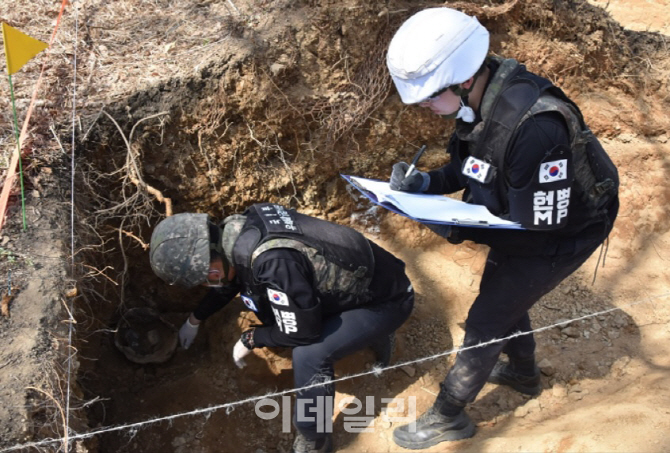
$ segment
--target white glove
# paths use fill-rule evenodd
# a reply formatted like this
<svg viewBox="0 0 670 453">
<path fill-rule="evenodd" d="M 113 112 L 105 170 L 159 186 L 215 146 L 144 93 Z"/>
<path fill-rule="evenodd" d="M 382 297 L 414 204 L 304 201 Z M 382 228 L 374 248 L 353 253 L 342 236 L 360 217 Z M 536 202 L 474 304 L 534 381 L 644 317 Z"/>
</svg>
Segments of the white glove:
<svg viewBox="0 0 670 453">
<path fill-rule="evenodd" d="M 185 349 L 189 348 L 193 342 L 198 332 L 199 325 L 195 325 L 191 324 L 188 318 L 182 326 L 179 331 L 179 344 Z"/>
<path fill-rule="evenodd" d="M 233 358 L 235 363 L 238 368 L 242 368 L 246 366 L 246 361 L 245 363 L 244 357 L 251 353 L 251 350 L 246 347 L 239 339 L 234 347 L 233 352 Z"/>
</svg>

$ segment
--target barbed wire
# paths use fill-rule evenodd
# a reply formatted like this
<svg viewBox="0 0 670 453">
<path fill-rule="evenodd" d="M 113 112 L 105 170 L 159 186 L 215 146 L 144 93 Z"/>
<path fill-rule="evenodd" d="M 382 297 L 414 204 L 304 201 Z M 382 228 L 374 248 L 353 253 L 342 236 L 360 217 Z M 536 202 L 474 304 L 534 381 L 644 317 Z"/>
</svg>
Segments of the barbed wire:
<svg viewBox="0 0 670 453">
<path fill-rule="evenodd" d="M 313 388 L 371 375 L 379 376 L 383 373 L 391 370 L 429 361 L 455 354 L 463 351 L 480 348 L 526 335 L 537 333 L 620 310 L 664 298 L 670 296 L 670 291 L 665 293 L 629 303 L 620 307 L 615 307 L 566 320 L 525 332 L 518 332 L 503 338 L 491 340 L 467 347 L 455 348 L 420 358 L 406 361 L 385 367 L 375 367 L 371 370 L 305 386 L 251 397 L 231 402 L 155 418 L 139 422 L 107 427 L 83 433 L 67 436 L 68 441 L 88 439 L 104 433 L 127 430 L 136 430 L 141 427 L 166 421 L 171 421 L 182 417 L 206 414 L 225 409 L 228 415 L 234 408 L 245 404 L 296 393 Z M 20 444 L 0 450 L 0 453 L 15 451 L 24 448 L 35 448 L 58 443 L 63 443 L 67 438 L 48 438 L 37 442 Z"/>
</svg>

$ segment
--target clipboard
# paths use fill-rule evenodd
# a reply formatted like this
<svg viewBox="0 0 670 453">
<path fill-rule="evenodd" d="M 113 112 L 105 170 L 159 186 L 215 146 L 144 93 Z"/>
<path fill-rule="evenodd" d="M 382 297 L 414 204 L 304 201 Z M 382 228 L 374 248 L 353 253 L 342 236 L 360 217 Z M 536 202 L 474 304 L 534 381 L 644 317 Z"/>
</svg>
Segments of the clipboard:
<svg viewBox="0 0 670 453">
<path fill-rule="evenodd" d="M 347 175 L 340 175 L 352 186 L 372 202 L 390 211 L 424 224 L 452 225 L 464 227 L 514 229 L 524 229 L 520 224 L 497 217 L 490 213 L 484 206 L 471 204 L 450 198 L 442 195 L 400 192 L 390 189 L 388 182 Z"/>
</svg>

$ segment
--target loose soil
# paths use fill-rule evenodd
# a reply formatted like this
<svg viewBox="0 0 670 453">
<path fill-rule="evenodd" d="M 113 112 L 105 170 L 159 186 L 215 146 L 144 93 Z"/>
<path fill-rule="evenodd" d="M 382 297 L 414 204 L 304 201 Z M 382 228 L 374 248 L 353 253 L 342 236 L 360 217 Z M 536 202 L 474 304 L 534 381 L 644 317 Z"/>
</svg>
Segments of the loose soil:
<svg viewBox="0 0 670 453">
<path fill-rule="evenodd" d="M 123 314 L 134 307 L 152 307 L 178 328 L 203 293 L 166 287 L 149 269 L 146 246 L 154 225 L 170 210 L 206 212 L 219 218 L 259 201 L 274 201 L 356 228 L 403 259 L 418 294 L 415 311 L 399 333 L 394 363 L 413 362 L 377 375 L 370 374 L 338 382 L 334 426 L 337 452 L 399 452 L 391 433 L 398 424 L 376 406 L 369 432 L 346 432 L 346 398 L 415 398 L 418 414 L 430 406 L 453 359 L 451 354 L 416 362 L 460 346 L 467 311 L 477 293 L 487 248 L 472 244 L 450 245 L 419 224 L 373 207 L 347 189 L 339 173 L 386 179 L 394 162 L 407 159 L 421 143 L 429 145 L 421 165 L 431 169 L 446 162 L 447 123 L 420 109 L 402 105 L 384 68 L 383 52 L 396 28 L 414 11 L 434 4 L 430 2 L 296 1 L 85 1 L 68 5 L 50 54 L 39 56 L 13 77 L 18 114 L 23 119 L 43 62 L 44 80 L 24 148 L 25 211 L 17 188 L 0 236 L 0 290 L 8 303 L 0 321 L 0 451 L 63 451 L 64 425 L 74 439 L 68 452 L 256 452 L 288 452 L 293 435 L 282 430 L 282 419 L 263 420 L 255 415 L 253 401 L 225 409 L 231 403 L 292 388 L 290 350 L 257 350 L 243 371 L 232 365 L 231 350 L 241 330 L 254 321 L 238 299 L 206 322 L 192 348 L 178 351 L 164 364 L 136 364 L 114 347 L 114 332 Z M 478 17 L 492 31 L 492 52 L 514 58 L 560 85 L 581 107 L 587 121 L 620 169 L 622 207 L 606 247 L 532 309 L 544 382 L 542 394 L 532 399 L 489 383 L 468 410 L 479 428 L 474 438 L 427 449 L 436 452 L 665 452 L 670 450 L 670 317 L 667 263 L 670 258 L 668 167 L 670 109 L 667 1 L 554 2 L 553 1 L 447 2 Z M 38 1 L 23 6 L 0 4 L 0 18 L 34 37 L 48 42 L 59 11 L 52 2 Z M 15 149 L 7 84 L 1 84 L 0 145 L 5 159 Z M 372 356 L 366 349 L 337 363 L 338 378 L 370 371 Z M 77 67 L 74 122 L 72 116 L 75 54 Z"/>
</svg>

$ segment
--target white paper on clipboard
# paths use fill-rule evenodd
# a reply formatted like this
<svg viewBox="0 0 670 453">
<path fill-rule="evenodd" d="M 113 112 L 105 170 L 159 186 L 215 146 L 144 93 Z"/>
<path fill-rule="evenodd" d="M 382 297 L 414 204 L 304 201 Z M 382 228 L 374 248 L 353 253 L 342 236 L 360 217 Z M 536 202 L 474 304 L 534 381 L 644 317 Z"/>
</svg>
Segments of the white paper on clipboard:
<svg viewBox="0 0 670 453">
<path fill-rule="evenodd" d="M 503 219 L 493 215 L 483 206 L 470 204 L 441 195 L 402 192 L 392 190 L 388 182 L 352 176 L 342 175 L 344 179 L 349 182 L 371 201 L 395 212 L 423 223 L 427 223 L 497 228 L 523 229 L 520 224 Z"/>
</svg>

